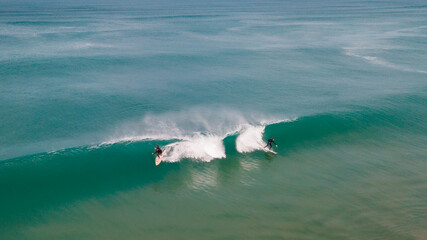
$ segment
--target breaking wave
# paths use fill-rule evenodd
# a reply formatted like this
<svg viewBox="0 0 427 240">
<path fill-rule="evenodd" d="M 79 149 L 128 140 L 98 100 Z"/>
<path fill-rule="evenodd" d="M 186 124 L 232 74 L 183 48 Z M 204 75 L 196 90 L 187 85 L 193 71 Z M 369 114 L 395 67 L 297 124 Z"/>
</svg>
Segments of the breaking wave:
<svg viewBox="0 0 427 240">
<path fill-rule="evenodd" d="M 163 161 L 172 162 L 176 162 L 180 160 L 185 158 L 190 159 L 194 159 L 207 162 L 215 159 L 226 158 L 225 148 L 223 143 L 223 139 L 217 136 L 197 136 L 189 140 L 181 141 L 170 144 L 164 147 Z"/>
<path fill-rule="evenodd" d="M 250 114 L 245 115 L 237 111 L 228 109 L 218 109 L 214 111 L 204 108 L 194 108 L 189 110 L 159 114 L 148 114 L 138 121 L 123 124 L 115 134 L 123 137 L 113 138 L 108 140 L 99 145 L 106 145 L 124 142 L 155 141 L 167 141 L 166 145 L 162 146 L 163 151 L 163 161 L 170 162 L 176 162 L 182 159 L 191 159 L 205 162 L 226 157 L 224 139 L 232 135 L 237 135 L 236 144 L 236 150 L 241 153 L 254 152 L 252 151 L 262 150 L 266 143 L 262 140 L 264 131 L 267 125 L 294 120 L 297 119 L 282 119 L 271 117 L 265 117 L 259 118 L 260 114 Z"/>
</svg>

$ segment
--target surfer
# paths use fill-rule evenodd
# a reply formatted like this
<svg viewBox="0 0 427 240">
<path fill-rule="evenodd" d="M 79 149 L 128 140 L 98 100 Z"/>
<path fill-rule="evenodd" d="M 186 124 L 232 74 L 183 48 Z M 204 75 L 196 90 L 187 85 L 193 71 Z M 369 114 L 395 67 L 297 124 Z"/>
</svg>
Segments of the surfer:
<svg viewBox="0 0 427 240">
<path fill-rule="evenodd" d="M 158 158 L 159 157 L 161 156 L 163 151 L 160 149 L 159 145 L 157 145 L 154 147 L 155 151 L 155 152 L 152 153 L 152 155 L 157 154 Z"/>
<path fill-rule="evenodd" d="M 272 143 L 274 143 L 277 148 L 279 146 L 274 142 L 274 138 L 270 138 L 272 139 L 268 139 L 268 141 L 267 145 L 263 148 L 268 147 L 269 147 L 270 151 L 272 148 Z"/>
</svg>

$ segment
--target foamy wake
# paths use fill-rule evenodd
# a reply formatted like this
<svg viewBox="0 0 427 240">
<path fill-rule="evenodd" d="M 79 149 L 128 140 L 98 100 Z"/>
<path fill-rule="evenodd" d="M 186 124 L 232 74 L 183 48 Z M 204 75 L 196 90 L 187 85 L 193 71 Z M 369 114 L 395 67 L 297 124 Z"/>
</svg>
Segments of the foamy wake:
<svg viewBox="0 0 427 240">
<path fill-rule="evenodd" d="M 176 162 L 184 158 L 196 159 L 201 161 L 208 162 L 214 159 L 226 158 L 224 143 L 223 145 L 223 138 L 216 136 L 207 136 L 199 135 L 190 140 L 187 140 L 170 144 L 165 147 L 164 146 L 163 161 L 172 162 Z"/>
<path fill-rule="evenodd" d="M 263 139 L 264 132 L 266 126 L 279 123 L 293 121 L 297 119 L 295 118 L 290 119 L 271 121 L 261 121 L 260 123 L 261 125 L 254 126 L 252 125 L 248 125 L 242 128 L 239 135 L 236 140 L 236 150 L 241 153 L 245 153 L 262 150 L 263 151 L 268 151 L 266 147 L 267 143 Z"/>
<path fill-rule="evenodd" d="M 193 159 L 205 162 L 208 162 L 214 159 L 226 158 L 225 147 L 223 141 L 226 136 L 204 135 L 198 134 L 189 140 L 185 140 L 169 144 L 164 147 L 163 161 L 172 162 L 176 162 L 182 159 Z M 236 140 L 236 150 L 241 153 L 246 153 L 261 150 L 265 150 L 264 146 L 267 144 L 262 140 L 265 127 L 265 125 L 254 126 L 250 125 L 245 125 L 240 128 L 240 130 L 236 131 L 239 134 Z"/>
<path fill-rule="evenodd" d="M 263 140 L 263 135 L 265 128 L 265 126 L 251 126 L 249 125 L 243 130 L 237 138 L 236 141 L 236 149 L 238 152 L 243 153 L 252 152 L 258 150 L 263 150 L 266 145 L 266 144 Z"/>
<path fill-rule="evenodd" d="M 196 108 L 180 112 L 168 113 L 157 115 L 147 115 L 138 122 L 134 123 L 127 123 L 122 129 L 126 130 L 124 134 L 119 133 L 122 137 L 111 139 L 101 144 L 113 144 L 121 142 L 149 141 L 166 140 L 173 140 L 174 142 L 162 147 L 163 151 L 163 161 L 170 162 L 176 162 L 182 159 L 192 159 L 205 162 L 226 157 L 225 147 L 223 141 L 228 136 L 237 134 L 236 145 L 236 150 L 241 153 L 246 153 L 261 150 L 267 150 L 263 147 L 267 144 L 263 140 L 264 131 L 266 126 L 277 123 L 295 120 L 296 119 L 288 119 L 278 120 L 275 118 L 266 118 L 269 119 L 276 119 L 268 121 L 257 119 L 252 116 L 245 116 L 238 112 L 226 109 L 217 109 L 214 111 L 204 109 Z"/>
<path fill-rule="evenodd" d="M 199 134 L 191 139 L 173 143 L 164 147 L 163 160 L 169 162 L 176 162 L 182 159 L 194 159 L 206 162 L 208 162 L 214 159 L 220 159 L 226 157 L 225 149 L 223 141 L 225 137 L 236 132 L 238 133 L 238 137 L 236 139 L 236 150 L 240 153 L 246 153 L 256 151 L 267 151 L 265 147 L 266 143 L 263 139 L 264 132 L 267 125 L 291 121 L 295 119 L 286 119 L 284 120 L 263 122 L 258 125 L 252 125 L 246 124 L 242 126 L 239 126 L 239 129 L 222 137 L 213 135 L 205 135 Z"/>
</svg>

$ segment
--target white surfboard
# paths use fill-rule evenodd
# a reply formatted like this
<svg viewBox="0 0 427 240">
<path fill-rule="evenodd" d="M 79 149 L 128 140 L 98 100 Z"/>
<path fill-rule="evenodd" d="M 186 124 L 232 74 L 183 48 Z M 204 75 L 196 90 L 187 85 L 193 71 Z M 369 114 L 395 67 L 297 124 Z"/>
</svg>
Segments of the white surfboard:
<svg viewBox="0 0 427 240">
<path fill-rule="evenodd" d="M 264 151 L 270 153 L 276 154 L 278 153 L 268 148 L 264 148 Z"/>
<path fill-rule="evenodd" d="M 162 155 L 158 156 L 156 156 L 155 161 L 155 165 L 157 166 L 161 163 L 162 159 Z"/>
</svg>

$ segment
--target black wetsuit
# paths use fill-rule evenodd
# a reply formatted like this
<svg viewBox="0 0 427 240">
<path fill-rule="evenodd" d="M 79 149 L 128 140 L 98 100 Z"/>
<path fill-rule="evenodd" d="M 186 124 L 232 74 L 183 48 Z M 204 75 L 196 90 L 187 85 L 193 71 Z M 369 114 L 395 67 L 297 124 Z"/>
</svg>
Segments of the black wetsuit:
<svg viewBox="0 0 427 240">
<path fill-rule="evenodd" d="M 272 149 L 272 144 L 273 142 L 276 146 L 277 145 L 274 141 L 273 139 L 268 139 L 268 142 L 266 146 L 264 147 L 267 147 L 268 145 L 269 149 Z"/>
<path fill-rule="evenodd" d="M 162 155 L 162 150 L 159 148 L 157 148 L 155 152 L 157 155 L 158 156 Z"/>
</svg>

